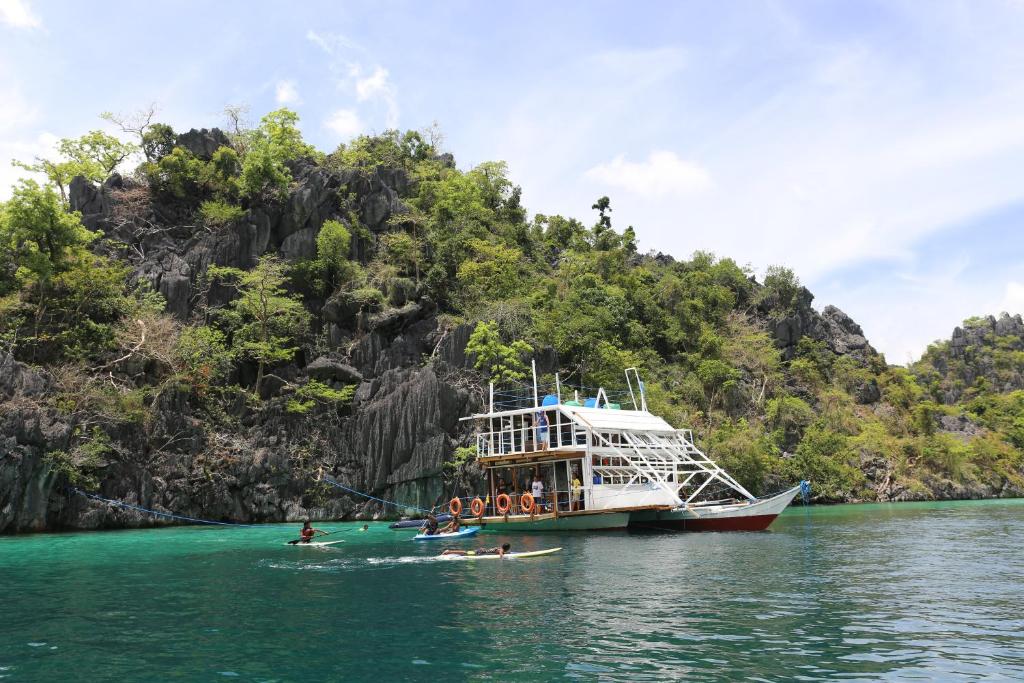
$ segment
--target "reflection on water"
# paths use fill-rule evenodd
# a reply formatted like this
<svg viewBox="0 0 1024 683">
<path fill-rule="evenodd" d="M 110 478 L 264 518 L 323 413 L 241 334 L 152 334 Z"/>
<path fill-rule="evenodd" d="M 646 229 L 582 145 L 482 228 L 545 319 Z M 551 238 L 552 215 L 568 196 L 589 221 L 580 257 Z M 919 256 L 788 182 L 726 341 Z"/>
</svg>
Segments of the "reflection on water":
<svg viewBox="0 0 1024 683">
<path fill-rule="evenodd" d="M 281 546 L 295 531 L 282 525 L 240 530 L 197 528 L 0 538 L 0 680 L 150 680 L 154 679 L 275 681 L 439 678 L 658 680 L 669 678 L 779 680 L 1024 679 L 1024 594 L 1024 501 L 937 504 L 791 509 L 765 534 L 614 533 L 519 536 L 486 535 L 455 546 L 470 548 L 510 541 L 515 551 L 564 546 L 559 555 L 509 562 L 438 562 L 433 558 L 446 544 L 427 546 L 409 541 L 414 531 L 395 532 L 377 524 L 367 533 L 346 533 L 346 543 L 322 549 Z"/>
</svg>

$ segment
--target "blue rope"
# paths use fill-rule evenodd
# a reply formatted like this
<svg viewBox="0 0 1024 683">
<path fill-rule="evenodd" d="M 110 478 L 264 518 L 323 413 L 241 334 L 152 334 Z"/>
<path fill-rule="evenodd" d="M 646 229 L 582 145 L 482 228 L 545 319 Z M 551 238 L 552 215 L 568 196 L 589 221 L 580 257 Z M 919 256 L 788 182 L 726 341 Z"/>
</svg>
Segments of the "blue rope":
<svg viewBox="0 0 1024 683">
<path fill-rule="evenodd" d="M 96 494 L 92 494 L 73 487 L 69 487 L 70 491 L 90 499 L 99 501 L 119 507 L 162 517 L 202 524 L 241 527 L 256 527 L 257 525 L 199 519 L 195 518 L 152 510 L 115 500 L 105 498 Z"/>
<path fill-rule="evenodd" d="M 366 493 L 355 490 L 340 484 L 330 477 L 325 475 L 323 480 L 332 485 L 347 492 L 389 505 L 399 508 L 404 508 L 411 509 L 429 514 L 433 514 L 433 510 L 429 510 L 412 505 L 391 501 L 376 497 Z"/>
</svg>

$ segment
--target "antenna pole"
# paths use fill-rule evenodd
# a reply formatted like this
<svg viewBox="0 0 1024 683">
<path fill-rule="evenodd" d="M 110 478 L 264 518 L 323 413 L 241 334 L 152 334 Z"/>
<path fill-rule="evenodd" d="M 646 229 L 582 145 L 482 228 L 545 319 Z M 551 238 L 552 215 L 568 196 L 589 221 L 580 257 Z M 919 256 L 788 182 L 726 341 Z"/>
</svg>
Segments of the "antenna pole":
<svg viewBox="0 0 1024 683">
<path fill-rule="evenodd" d="M 531 363 L 533 380 L 533 391 L 535 404 L 535 408 L 539 407 L 538 392 L 537 380 L 535 359 L 531 359 Z"/>
</svg>

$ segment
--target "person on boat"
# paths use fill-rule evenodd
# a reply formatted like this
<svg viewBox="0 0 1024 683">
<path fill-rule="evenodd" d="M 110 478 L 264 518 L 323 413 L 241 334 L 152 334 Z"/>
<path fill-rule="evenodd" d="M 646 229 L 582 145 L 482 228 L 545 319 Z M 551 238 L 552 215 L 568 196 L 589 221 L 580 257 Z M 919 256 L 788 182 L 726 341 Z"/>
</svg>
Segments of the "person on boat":
<svg viewBox="0 0 1024 683">
<path fill-rule="evenodd" d="M 310 521 L 305 521 L 301 530 L 300 531 L 300 543 L 307 543 L 311 542 L 316 534 L 328 535 L 328 532 L 312 527 Z"/>
<path fill-rule="evenodd" d="M 582 491 L 582 485 L 578 470 L 574 470 L 571 485 L 571 511 L 577 511 L 581 509 Z"/>
<path fill-rule="evenodd" d="M 544 485 L 539 473 L 534 474 L 531 490 L 535 503 L 539 509 L 544 507 Z"/>
<path fill-rule="evenodd" d="M 536 417 L 537 435 L 538 450 L 547 450 L 550 443 L 550 436 L 547 418 L 544 412 L 538 412 Z"/>
<path fill-rule="evenodd" d="M 461 525 L 461 521 L 459 516 L 453 516 L 449 522 L 445 527 L 441 529 L 440 533 L 455 533 L 459 532 Z"/>
<path fill-rule="evenodd" d="M 483 548 L 475 550 L 446 549 L 441 554 L 441 556 L 449 555 L 466 556 L 495 555 L 502 557 L 510 551 L 511 545 L 505 542 L 502 546 L 491 548 Z"/>
<path fill-rule="evenodd" d="M 438 520 L 433 514 L 429 514 L 426 520 L 423 530 L 423 535 L 431 536 L 438 533 Z"/>
</svg>

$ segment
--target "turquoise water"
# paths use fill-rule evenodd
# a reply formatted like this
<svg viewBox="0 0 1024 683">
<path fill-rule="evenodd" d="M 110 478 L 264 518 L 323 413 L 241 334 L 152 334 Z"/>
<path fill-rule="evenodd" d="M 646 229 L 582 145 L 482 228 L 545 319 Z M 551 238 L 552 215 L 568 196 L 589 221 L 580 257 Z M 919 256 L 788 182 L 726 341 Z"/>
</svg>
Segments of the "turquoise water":
<svg viewBox="0 0 1024 683">
<path fill-rule="evenodd" d="M 483 535 L 463 547 L 510 540 L 518 550 L 563 546 L 564 552 L 535 560 L 474 562 L 432 560 L 442 544 L 413 543 L 410 531 L 391 531 L 381 523 L 362 533 L 353 524 L 320 525 L 345 530 L 346 543 L 331 549 L 285 547 L 295 526 L 268 526 L 251 529 L 185 528 L 0 538 L 0 680 L 6 681 L 218 681 L 424 680 L 441 678 L 492 680 L 600 679 L 605 680 L 898 680 L 1010 680 L 1024 677 L 1024 500 L 929 504 L 873 505 L 788 510 L 767 533 L 694 534 L 626 532 L 522 536 Z"/>
</svg>

